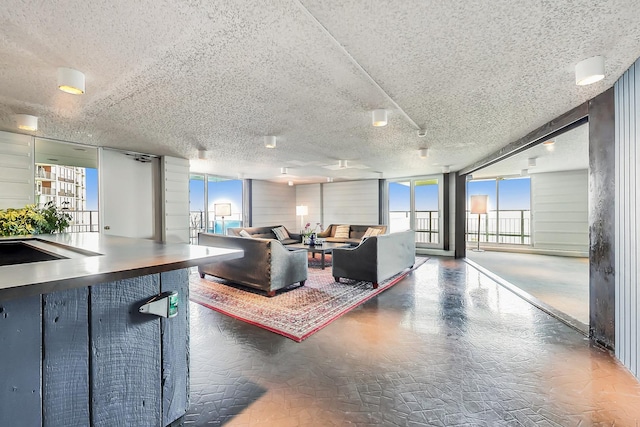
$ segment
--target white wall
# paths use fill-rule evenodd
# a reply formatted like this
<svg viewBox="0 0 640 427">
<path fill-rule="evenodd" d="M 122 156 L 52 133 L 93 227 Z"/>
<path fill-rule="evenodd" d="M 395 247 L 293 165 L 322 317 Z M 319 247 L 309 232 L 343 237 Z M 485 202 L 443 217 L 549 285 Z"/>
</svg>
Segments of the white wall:
<svg viewBox="0 0 640 427">
<path fill-rule="evenodd" d="M 34 182 L 34 138 L 28 135 L 23 135 L 6 132 L 0 132 L 0 209 L 13 208 L 21 208 L 27 205 L 34 204 L 35 183 Z"/>
<path fill-rule="evenodd" d="M 588 199 L 588 170 L 583 170 L 562 172 L 531 174 L 531 207 L 533 242 L 533 247 L 539 249 L 577 252 L 587 254 L 589 246 Z"/>
<path fill-rule="evenodd" d="M 323 210 L 323 219 L 325 227 L 331 224 L 345 224 L 366 225 L 379 223 L 379 180 L 365 180 L 361 181 L 355 181 L 331 183 L 322 184 Z"/>
<path fill-rule="evenodd" d="M 322 184 L 315 184 L 299 185 L 295 186 L 296 192 L 296 206 L 300 205 L 304 205 L 308 207 L 308 215 L 303 218 L 304 223 L 310 223 L 313 230 L 318 222 L 319 223 L 324 226 L 325 225 L 322 220 Z M 295 230 L 299 230 L 301 225 L 300 218 L 298 216 L 297 221 L 298 228 Z"/>
<path fill-rule="evenodd" d="M 640 198 L 638 194 L 640 187 L 640 121 L 638 117 L 640 113 L 640 59 L 615 83 L 615 205 L 615 353 L 618 358 L 636 377 L 640 377 L 640 307 L 638 303 L 640 270 Z"/>
<path fill-rule="evenodd" d="M 267 181 L 252 180 L 252 226 L 257 227 L 261 226 L 284 225 L 290 232 L 296 232 L 299 227 L 299 218 L 296 217 L 296 192 L 295 187 L 291 187 L 284 183 L 275 183 Z"/>
</svg>

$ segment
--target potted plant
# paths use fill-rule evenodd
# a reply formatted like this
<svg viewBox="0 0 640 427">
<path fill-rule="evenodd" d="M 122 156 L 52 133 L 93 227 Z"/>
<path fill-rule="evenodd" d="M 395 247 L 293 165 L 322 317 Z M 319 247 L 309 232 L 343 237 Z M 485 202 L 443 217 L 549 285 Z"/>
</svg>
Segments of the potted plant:
<svg viewBox="0 0 640 427">
<path fill-rule="evenodd" d="M 58 209 L 53 202 L 47 202 L 43 208 L 38 208 L 34 205 L 29 205 L 19 209 L 11 208 L 0 210 L 0 236 L 11 236 L 37 234 L 46 234 L 64 231 L 69 225 L 71 220 L 71 216 L 68 212 Z"/>
</svg>

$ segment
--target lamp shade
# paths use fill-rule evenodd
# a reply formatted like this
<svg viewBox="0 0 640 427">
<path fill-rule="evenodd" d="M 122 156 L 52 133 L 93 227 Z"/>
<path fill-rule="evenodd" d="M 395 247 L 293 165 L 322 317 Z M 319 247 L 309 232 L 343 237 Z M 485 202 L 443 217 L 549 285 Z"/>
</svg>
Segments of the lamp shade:
<svg viewBox="0 0 640 427">
<path fill-rule="evenodd" d="M 38 118 L 39 117 L 25 114 L 17 114 L 15 117 L 17 127 L 22 130 L 31 131 L 37 131 L 38 127 Z"/>
<path fill-rule="evenodd" d="M 387 111 L 383 109 L 377 109 L 372 112 L 372 125 L 376 127 L 380 127 L 388 125 L 387 124 Z"/>
<path fill-rule="evenodd" d="M 72 94 L 85 94 L 85 75 L 81 72 L 77 70 L 68 68 L 58 68 L 58 88 L 62 91 Z"/>
<path fill-rule="evenodd" d="M 264 139 L 264 146 L 267 148 L 271 149 L 276 148 L 277 143 L 276 138 L 276 136 L 265 136 Z"/>
<path fill-rule="evenodd" d="M 301 216 L 308 215 L 308 206 L 304 205 L 300 205 L 296 206 L 296 214 L 297 216 Z"/>
<path fill-rule="evenodd" d="M 475 195 L 470 197 L 470 214 L 486 214 L 487 212 L 488 199 L 488 195 Z"/>
<path fill-rule="evenodd" d="M 605 75 L 604 64 L 604 58 L 601 56 L 594 56 L 578 63 L 575 68 L 576 85 L 588 85 L 603 79 Z"/>
<path fill-rule="evenodd" d="M 218 204 L 214 204 L 214 209 L 216 217 L 217 216 L 225 217 L 226 216 L 231 216 L 231 204 L 229 203 L 222 203 Z"/>
</svg>

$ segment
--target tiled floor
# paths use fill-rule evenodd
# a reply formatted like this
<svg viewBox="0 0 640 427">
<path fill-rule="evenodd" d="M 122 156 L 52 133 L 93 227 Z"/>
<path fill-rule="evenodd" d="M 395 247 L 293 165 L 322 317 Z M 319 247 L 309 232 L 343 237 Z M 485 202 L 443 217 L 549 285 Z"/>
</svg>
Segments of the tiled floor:
<svg viewBox="0 0 640 427">
<path fill-rule="evenodd" d="M 534 426 L 637 426 L 640 418 L 640 386 L 637 380 L 606 351 L 591 345 L 584 336 L 525 302 L 460 260 L 433 258 L 406 279 L 335 322 L 300 344 L 191 303 L 191 408 L 180 424 L 187 426 L 224 425 L 229 426 Z"/>
</svg>

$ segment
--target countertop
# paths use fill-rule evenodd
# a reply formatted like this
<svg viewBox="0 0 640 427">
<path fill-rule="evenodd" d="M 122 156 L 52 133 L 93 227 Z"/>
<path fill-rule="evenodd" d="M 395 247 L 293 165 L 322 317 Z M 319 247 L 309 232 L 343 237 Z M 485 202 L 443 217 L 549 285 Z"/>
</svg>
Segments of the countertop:
<svg viewBox="0 0 640 427">
<path fill-rule="evenodd" d="M 87 286 L 150 274 L 190 267 L 215 261 L 244 257 L 243 250 L 208 247 L 183 244 L 164 244 L 148 240 L 102 235 L 98 233 L 70 233 L 61 234 L 3 238 L 0 241 L 15 240 L 25 241 L 30 245 L 43 249 L 51 253 L 68 257 L 64 259 L 0 266 L 0 301 Z"/>
</svg>

